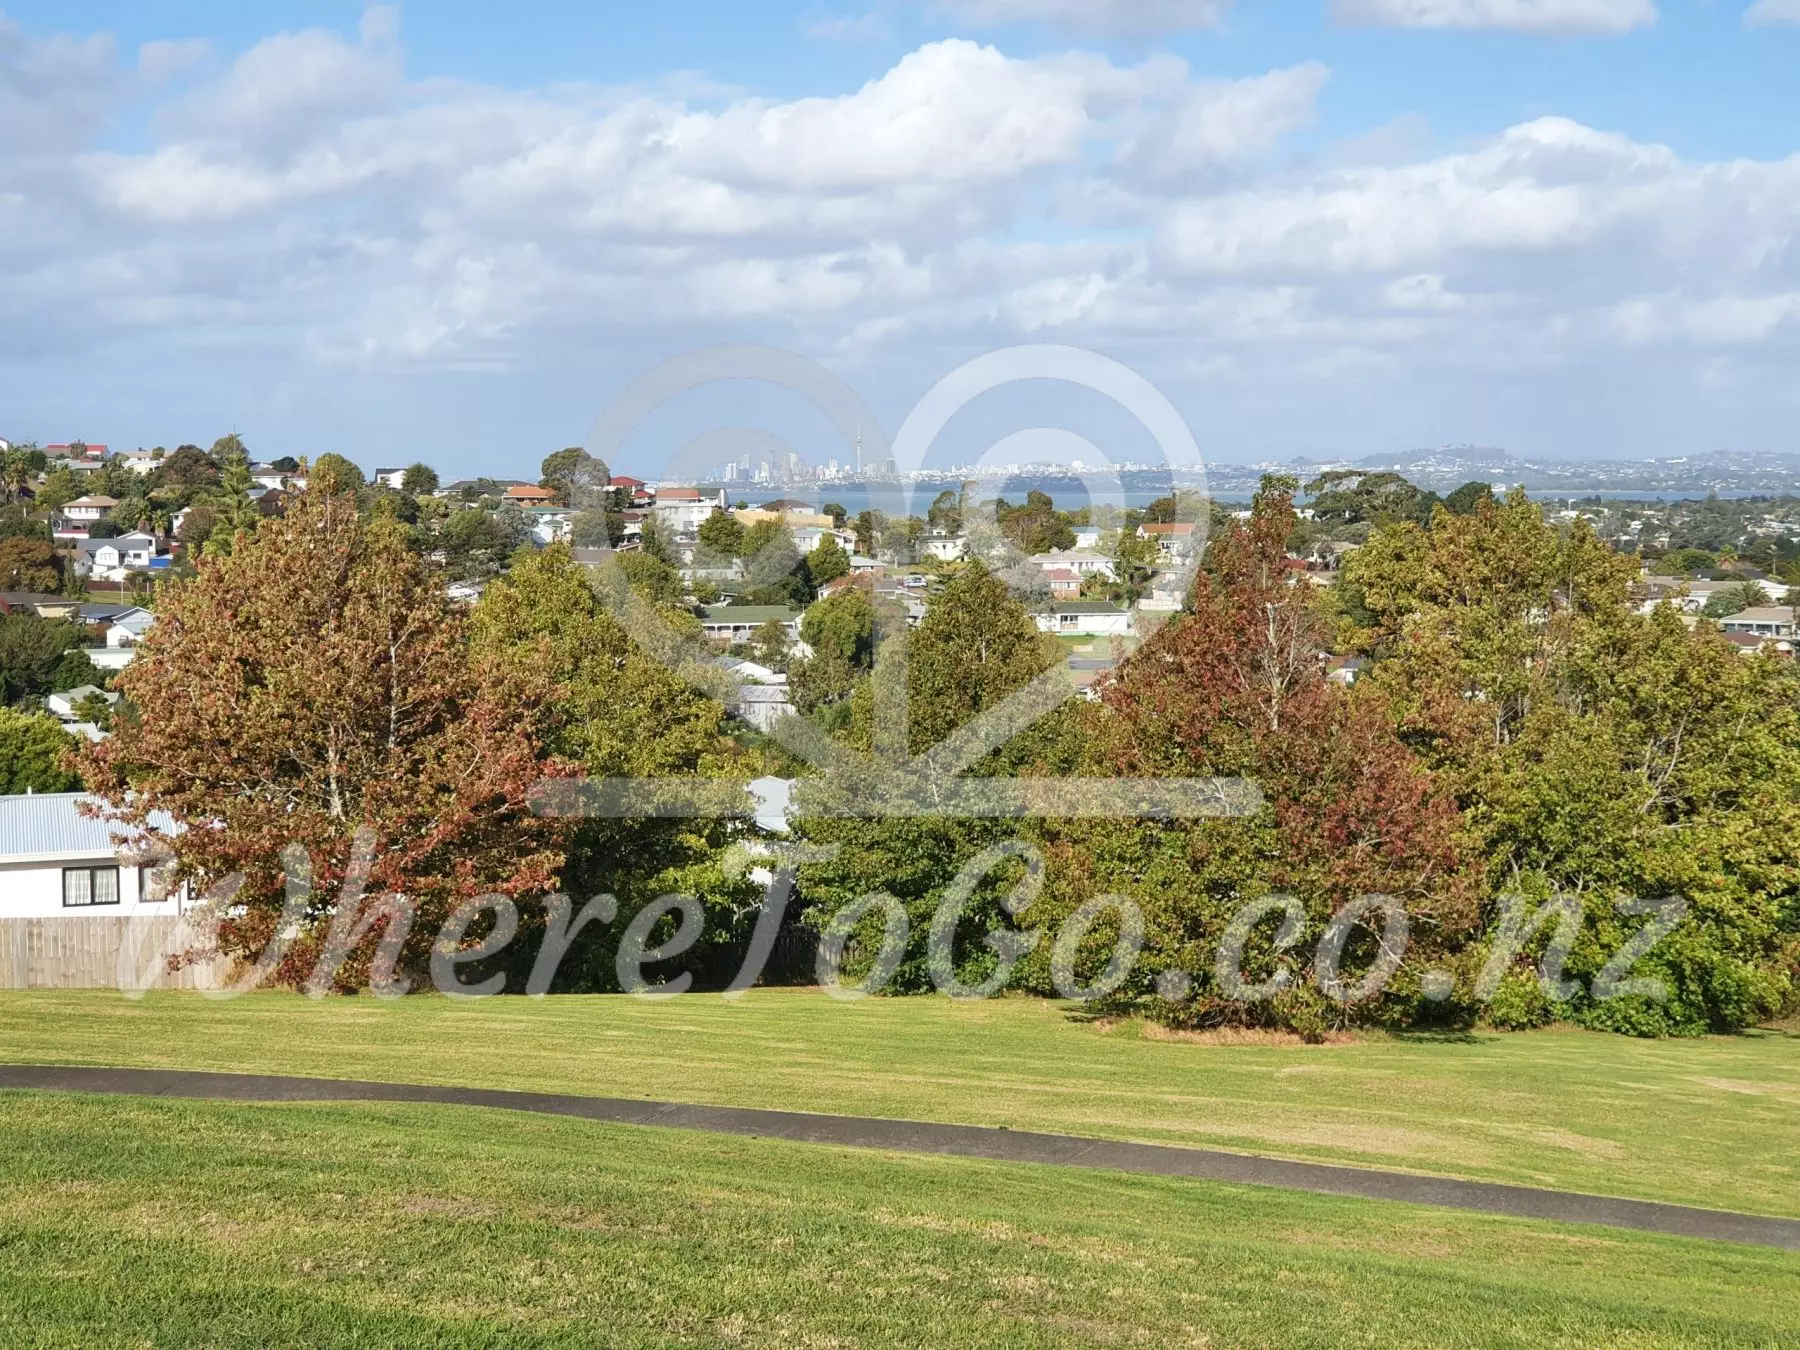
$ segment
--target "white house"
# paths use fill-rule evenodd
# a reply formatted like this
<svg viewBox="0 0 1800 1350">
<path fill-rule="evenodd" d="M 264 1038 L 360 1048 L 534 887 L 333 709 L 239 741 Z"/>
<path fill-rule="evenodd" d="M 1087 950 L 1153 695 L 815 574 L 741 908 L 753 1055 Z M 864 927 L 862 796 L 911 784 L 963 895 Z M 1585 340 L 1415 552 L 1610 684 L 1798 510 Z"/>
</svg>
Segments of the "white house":
<svg viewBox="0 0 1800 1350">
<path fill-rule="evenodd" d="M 155 623 L 155 613 L 143 607 L 134 607 L 112 616 L 106 635 L 106 645 L 110 648 L 128 648 L 137 644 Z"/>
<path fill-rule="evenodd" d="M 1056 601 L 1049 609 L 1035 616 L 1038 627 L 1042 631 L 1071 636 L 1130 636 L 1133 631 L 1133 617 L 1130 610 L 1122 609 L 1103 601 L 1075 601 Z"/>
<path fill-rule="evenodd" d="M 1094 574 L 1111 575 L 1114 566 L 1113 559 L 1099 553 L 1082 550 L 1053 550 L 1035 555 L 1029 560 L 1046 572 L 1065 569 L 1083 578 Z"/>
<path fill-rule="evenodd" d="M 137 654 L 135 644 L 122 644 L 83 649 L 90 661 L 97 669 L 115 672 L 124 668 L 134 660 Z"/>
<path fill-rule="evenodd" d="M 690 487 L 667 487 L 658 489 L 654 509 L 659 523 L 674 535 L 691 535 L 717 510 L 725 510 L 727 500 L 726 490 L 722 488 L 706 491 Z"/>
<path fill-rule="evenodd" d="M 962 535 L 931 535 L 920 541 L 923 552 L 941 561 L 948 562 L 956 561 L 964 556 L 967 550 L 967 537 Z"/>
<path fill-rule="evenodd" d="M 181 910 L 182 894 L 163 896 L 166 890 L 141 850 L 130 847 L 117 824 L 81 814 L 79 806 L 99 802 L 86 794 L 29 794 L 0 796 L 0 918 L 47 918 L 89 915 L 136 916 L 174 915 Z M 155 833 L 172 834 L 176 827 L 166 816 L 151 820 Z"/>
<path fill-rule="evenodd" d="M 61 538 L 85 538 L 91 525 L 106 515 L 119 504 L 117 500 L 103 495 L 88 495 L 76 499 L 64 505 L 59 512 L 55 535 Z"/>
<path fill-rule="evenodd" d="M 525 509 L 524 513 L 531 527 L 532 538 L 539 544 L 547 545 L 567 540 L 570 536 L 572 526 L 573 512 L 568 508 L 557 506 L 533 506 Z"/>
<path fill-rule="evenodd" d="M 165 452 L 159 449 L 137 449 L 119 451 L 113 458 L 140 475 L 147 476 L 160 466 L 165 457 Z"/>
<path fill-rule="evenodd" d="M 104 691 L 93 685 L 84 685 L 76 688 L 47 695 L 44 701 L 46 709 L 55 716 L 66 722 L 78 721 L 77 707 L 87 698 L 98 696 L 110 706 L 116 705 L 120 698 L 117 692 Z"/>
<path fill-rule="evenodd" d="M 398 491 L 402 490 L 407 468 L 376 468 L 370 477 L 371 483 L 383 485 L 393 490 Z"/>
<path fill-rule="evenodd" d="M 798 637 L 800 613 L 782 606 L 711 606 L 701 610 L 701 627 L 709 637 L 729 642 L 748 640 L 761 625 L 772 620 L 781 623 L 792 640 Z"/>
<path fill-rule="evenodd" d="M 102 575 L 149 568 L 156 555 L 156 541 L 152 535 L 141 533 L 133 533 L 107 539 L 81 539 L 75 548 L 76 573 Z"/>
</svg>

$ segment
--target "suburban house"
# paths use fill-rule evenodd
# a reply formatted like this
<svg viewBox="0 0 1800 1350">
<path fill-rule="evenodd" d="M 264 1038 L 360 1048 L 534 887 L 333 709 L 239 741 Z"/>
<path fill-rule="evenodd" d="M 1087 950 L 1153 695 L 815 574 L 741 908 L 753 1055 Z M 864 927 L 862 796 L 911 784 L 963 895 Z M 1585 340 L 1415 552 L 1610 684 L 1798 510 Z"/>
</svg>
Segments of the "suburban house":
<svg viewBox="0 0 1800 1350">
<path fill-rule="evenodd" d="M 963 557 L 967 550 L 967 538 L 961 535 L 932 535 L 927 537 L 920 543 L 924 553 L 945 562 L 955 561 Z"/>
<path fill-rule="evenodd" d="M 1164 557 L 1185 556 L 1193 547 L 1196 537 L 1196 525 L 1191 522 L 1180 523 L 1146 524 L 1138 526 L 1138 536 L 1155 542 Z"/>
<path fill-rule="evenodd" d="M 670 533 L 678 536 L 695 534 L 700 525 L 717 510 L 724 510 L 726 506 L 726 494 L 723 488 L 706 491 L 692 487 L 667 487 L 657 489 L 654 509 L 659 523 Z"/>
<path fill-rule="evenodd" d="M 102 495 L 88 495 L 74 500 L 64 505 L 61 509 L 55 535 L 62 538 L 86 538 L 91 525 L 99 520 L 119 505 L 118 500 Z"/>
<path fill-rule="evenodd" d="M 77 709 L 85 700 L 97 696 L 111 706 L 116 706 L 121 696 L 117 692 L 104 691 L 93 685 L 84 685 L 73 689 L 51 693 L 43 699 L 46 710 L 63 722 L 73 722 L 81 719 Z"/>
<path fill-rule="evenodd" d="M 147 476 L 160 466 L 167 454 L 161 449 L 146 449 L 140 448 L 121 451 L 114 457 L 115 461 L 121 463 L 139 475 Z"/>
<path fill-rule="evenodd" d="M 393 490 L 398 491 L 402 490 L 407 469 L 406 468 L 376 468 L 370 476 L 371 483 L 383 485 Z"/>
<path fill-rule="evenodd" d="M 527 507 L 524 513 L 531 526 L 532 538 L 539 544 L 546 545 L 567 540 L 570 536 L 573 512 L 565 507 L 549 505 Z"/>
<path fill-rule="evenodd" d="M 767 733 L 783 718 L 794 712 L 785 683 L 777 684 L 746 683 L 734 690 L 730 702 L 731 711 L 742 720 L 760 731 Z"/>
<path fill-rule="evenodd" d="M 654 498 L 654 491 L 646 481 L 627 476 L 615 476 L 609 479 L 608 487 L 621 493 L 624 497 L 627 505 L 636 506 L 648 506 Z"/>
<path fill-rule="evenodd" d="M 181 911 L 186 889 L 166 897 L 145 850 L 131 848 L 114 823 L 81 814 L 81 805 L 98 805 L 98 799 L 84 794 L 29 794 L 0 796 L 0 919 L 56 918 L 102 915 L 120 917 L 173 915 Z M 152 818 L 155 833 L 174 833 L 172 819 Z"/>
<path fill-rule="evenodd" d="M 711 606 L 701 610 L 701 627 L 708 637 L 726 642 L 746 641 L 764 624 L 773 620 L 781 623 L 786 629 L 790 638 L 798 638 L 800 613 L 785 606 Z"/>
<path fill-rule="evenodd" d="M 503 501 L 522 507 L 544 506 L 556 503 L 557 495 L 553 490 L 530 484 L 516 484 L 505 489 Z"/>
<path fill-rule="evenodd" d="M 1130 611 L 1103 601 L 1075 601 L 1055 601 L 1047 610 L 1034 616 L 1040 630 L 1060 635 L 1083 636 L 1130 636 L 1133 631 L 1133 617 Z"/>
<path fill-rule="evenodd" d="M 87 444 L 75 442 L 52 444 L 44 447 L 44 452 L 51 467 L 66 467 L 78 474 L 88 474 L 102 470 L 109 456 L 108 446 L 101 444 Z"/>
<path fill-rule="evenodd" d="M 1114 565 L 1113 560 L 1103 554 L 1080 550 L 1054 550 L 1032 556 L 1030 561 L 1046 571 L 1059 570 L 1068 570 L 1083 578 L 1092 575 L 1111 575 Z"/>
<path fill-rule="evenodd" d="M 1082 577 L 1072 570 L 1065 568 L 1052 568 L 1045 571 L 1045 576 L 1048 581 L 1052 598 L 1059 600 L 1073 600 L 1079 598 L 1082 584 Z"/>
<path fill-rule="evenodd" d="M 250 467 L 249 472 L 253 484 L 269 491 L 280 491 L 292 487 L 304 489 L 306 480 L 302 477 L 291 474 L 271 464 L 257 464 Z"/>
<path fill-rule="evenodd" d="M 10 614 L 23 613 L 50 620 L 75 619 L 81 612 L 80 600 L 49 593 L 18 591 L 0 592 L 0 613 Z"/>
<path fill-rule="evenodd" d="M 154 623 L 154 612 L 140 606 L 89 603 L 80 606 L 79 617 L 83 622 L 103 636 L 107 645 L 113 647 L 131 646 L 138 642 Z"/>
<path fill-rule="evenodd" d="M 105 539 L 84 538 L 77 542 L 74 557 L 77 574 L 104 576 L 149 568 L 156 557 L 156 542 L 153 536 L 141 532 Z M 121 579 L 117 575 L 108 579 Z"/>
<path fill-rule="evenodd" d="M 1746 634 L 1764 638 L 1790 638 L 1795 636 L 1795 616 L 1793 607 L 1777 606 L 1760 606 L 1746 609 L 1721 620 L 1721 626 L 1726 633 Z"/>
<path fill-rule="evenodd" d="M 806 554 L 812 552 L 828 537 L 832 538 L 847 552 L 854 551 L 854 535 L 847 532 L 827 527 L 808 526 L 791 531 L 799 553 Z"/>
</svg>

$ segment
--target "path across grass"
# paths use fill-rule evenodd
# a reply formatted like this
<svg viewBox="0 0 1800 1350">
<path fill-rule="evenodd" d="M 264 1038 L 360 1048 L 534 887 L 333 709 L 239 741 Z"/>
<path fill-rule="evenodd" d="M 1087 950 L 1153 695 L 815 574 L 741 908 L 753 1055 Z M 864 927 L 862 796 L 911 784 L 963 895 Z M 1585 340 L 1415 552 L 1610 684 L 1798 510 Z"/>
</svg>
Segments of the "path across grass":
<svg viewBox="0 0 1800 1350">
<path fill-rule="evenodd" d="M 1237 1150 L 1791 1217 L 1800 1216 L 1800 1037 L 1779 1033 L 1658 1043 L 1573 1031 L 1315 1046 L 1210 1045 L 1147 1039 L 1134 1027 L 1106 1029 L 1075 1019 L 1065 1006 L 1018 998 L 963 1005 L 940 999 L 876 999 L 846 1006 L 810 990 L 755 990 L 735 1005 L 712 995 L 651 1002 L 621 997 L 501 998 L 459 1004 L 429 996 L 389 1002 L 266 994 L 217 1003 L 194 995 L 154 994 L 135 1004 L 108 991 L 0 993 L 0 1061 L 166 1067 L 462 1085 L 951 1122 Z"/>
<path fill-rule="evenodd" d="M 0 1345 L 172 1345 L 1066 1347 L 1109 1345 L 1303 1347 L 1777 1346 L 1800 1324 L 1800 1267 L 1792 1253 L 1209 1183 L 664 1131 L 445 1106 L 271 1105 L 0 1093 Z"/>
</svg>

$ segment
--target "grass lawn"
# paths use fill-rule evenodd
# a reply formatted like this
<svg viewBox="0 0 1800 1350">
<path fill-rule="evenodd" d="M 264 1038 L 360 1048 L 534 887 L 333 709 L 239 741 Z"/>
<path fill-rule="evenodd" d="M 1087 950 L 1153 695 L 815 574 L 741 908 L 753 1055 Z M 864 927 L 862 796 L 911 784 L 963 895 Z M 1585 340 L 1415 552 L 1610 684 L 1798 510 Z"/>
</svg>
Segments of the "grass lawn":
<svg viewBox="0 0 1800 1350">
<path fill-rule="evenodd" d="M 253 1105 L 0 1093 L 0 1342 L 7 1345 L 874 1346 L 1667 1347 L 1790 1346 L 1800 1319 L 1800 1263 L 1792 1253 L 1187 1181 L 953 1159 L 885 1155 L 447 1107 Z"/>
<path fill-rule="evenodd" d="M 1034 1000 L 873 999 L 847 1006 L 810 990 L 756 990 L 736 1005 L 706 994 L 653 1002 L 615 996 L 453 1002 L 431 995 L 384 1003 L 366 997 L 312 1002 L 283 992 L 223 1001 L 166 992 L 135 1003 L 108 991 L 0 991 L 0 1060 L 271 1072 L 580 1093 L 998 1125 L 1388 1167 L 1800 1217 L 1800 1035 L 1770 1031 L 1733 1038 L 1656 1042 L 1574 1031 L 1425 1040 L 1380 1038 L 1345 1045 L 1221 1045 L 1152 1039 L 1131 1023 L 1109 1029 L 1073 1019 L 1065 1007 Z"/>
</svg>

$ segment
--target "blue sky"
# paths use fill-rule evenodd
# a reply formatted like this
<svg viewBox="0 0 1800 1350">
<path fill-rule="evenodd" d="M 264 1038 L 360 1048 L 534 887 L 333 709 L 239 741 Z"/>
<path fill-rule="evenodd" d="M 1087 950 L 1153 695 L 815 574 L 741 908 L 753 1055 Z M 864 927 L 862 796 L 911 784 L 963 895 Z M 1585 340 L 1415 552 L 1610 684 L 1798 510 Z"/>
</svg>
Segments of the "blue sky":
<svg viewBox="0 0 1800 1350">
<path fill-rule="evenodd" d="M 1800 0 L 1641 0 L 945 0 L 940 4 L 436 4 L 50 3 L 0 0 L 0 98 L 18 114 L 0 129 L 0 287 L 14 298 L 0 350 L 0 437 L 168 445 L 239 430 L 261 454 L 342 452 L 367 463 L 426 458 L 453 472 L 522 472 L 552 448 L 581 440 L 606 400 L 656 360 L 711 341 L 764 342 L 813 356 L 855 386 L 889 433 L 931 382 L 981 351 L 1018 342 L 1061 342 L 1113 355 L 1153 381 L 1186 416 L 1208 457 L 1242 462 L 1469 442 L 1548 456 L 1677 454 L 1716 448 L 1799 451 Z M 842 453 L 801 401 L 729 385 L 691 394 L 631 442 L 628 468 L 649 469 L 696 429 L 755 418 L 817 457 Z M 1143 438 L 1084 396 L 1028 388 L 988 397 L 948 429 L 942 457 L 968 459 L 1019 426 L 1065 421 L 1124 456 Z"/>
</svg>

